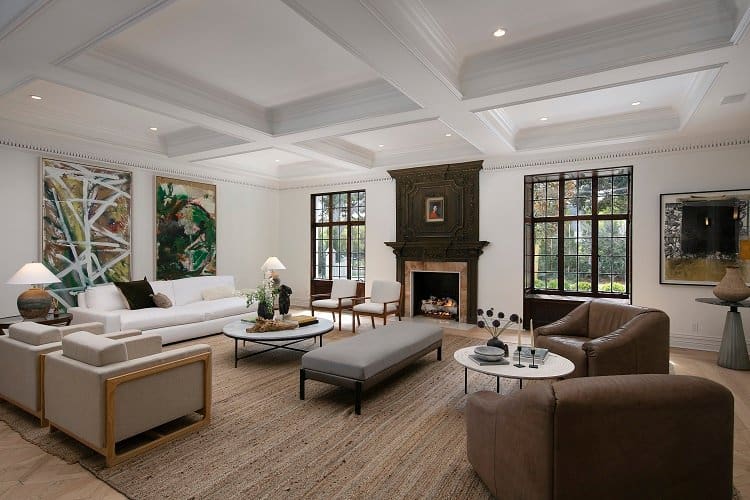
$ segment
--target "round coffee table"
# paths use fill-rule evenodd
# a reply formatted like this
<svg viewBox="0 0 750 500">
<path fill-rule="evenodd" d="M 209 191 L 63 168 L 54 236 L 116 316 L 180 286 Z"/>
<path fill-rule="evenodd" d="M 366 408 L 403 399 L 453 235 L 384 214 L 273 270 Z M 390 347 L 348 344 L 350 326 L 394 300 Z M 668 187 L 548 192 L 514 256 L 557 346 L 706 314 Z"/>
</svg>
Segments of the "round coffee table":
<svg viewBox="0 0 750 500">
<path fill-rule="evenodd" d="M 516 368 L 511 355 L 508 359 L 509 365 L 480 365 L 468 356 L 474 352 L 475 345 L 457 350 L 454 354 L 454 359 L 465 368 L 465 393 L 468 393 L 468 384 L 467 380 L 468 369 L 496 377 L 497 381 L 497 392 L 500 393 L 500 377 L 518 379 L 522 389 L 524 379 L 529 380 L 551 379 L 560 378 L 573 372 L 575 368 L 574 364 L 568 359 L 550 352 L 543 364 L 538 364 L 538 368 L 529 368 L 528 363 L 522 362 L 526 366 L 522 368 Z M 516 353 L 516 345 L 509 344 L 510 353 Z"/>
<path fill-rule="evenodd" d="M 252 327 L 252 323 L 236 320 L 226 325 L 223 329 L 223 334 L 235 340 L 235 369 L 238 360 L 278 349 L 284 349 L 301 352 L 309 352 L 304 349 L 300 349 L 290 346 L 311 338 L 319 337 L 320 347 L 323 343 L 323 335 L 333 330 L 334 323 L 330 320 L 318 317 L 318 323 L 290 330 L 267 332 L 247 332 L 248 328 Z M 268 349 L 248 353 L 239 357 L 238 344 L 240 340 L 244 342 L 250 342 L 261 345 L 268 346 Z"/>
</svg>

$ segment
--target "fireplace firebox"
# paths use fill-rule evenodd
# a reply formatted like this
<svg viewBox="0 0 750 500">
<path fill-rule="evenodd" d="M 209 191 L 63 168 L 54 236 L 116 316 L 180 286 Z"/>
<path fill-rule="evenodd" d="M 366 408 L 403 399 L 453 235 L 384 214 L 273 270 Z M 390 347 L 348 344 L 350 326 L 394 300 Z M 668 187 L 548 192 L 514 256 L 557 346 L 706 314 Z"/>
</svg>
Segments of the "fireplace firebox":
<svg viewBox="0 0 750 500">
<path fill-rule="evenodd" d="M 459 294 L 460 290 L 459 281 L 459 273 L 452 272 L 412 271 L 411 285 L 412 289 L 411 294 L 413 315 L 423 315 L 442 319 L 459 320 Z"/>
</svg>

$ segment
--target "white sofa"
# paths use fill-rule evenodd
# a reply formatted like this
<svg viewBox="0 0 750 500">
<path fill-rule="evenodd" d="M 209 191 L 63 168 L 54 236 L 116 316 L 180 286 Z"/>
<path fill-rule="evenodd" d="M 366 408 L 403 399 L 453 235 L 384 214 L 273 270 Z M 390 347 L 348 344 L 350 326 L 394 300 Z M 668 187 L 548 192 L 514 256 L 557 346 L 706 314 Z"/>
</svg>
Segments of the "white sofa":
<svg viewBox="0 0 750 500">
<path fill-rule="evenodd" d="M 145 334 L 159 334 L 165 344 L 196 338 L 221 332 L 224 325 L 258 309 L 256 303 L 247 308 L 245 298 L 235 296 L 213 300 L 203 300 L 202 292 L 208 288 L 215 288 L 221 286 L 235 288 L 234 276 L 205 276 L 166 281 L 154 281 L 150 283 L 155 293 L 162 293 L 168 296 L 174 305 L 169 308 L 151 308 L 130 310 L 124 297 L 114 284 L 101 285 L 89 288 L 85 292 L 78 294 L 78 306 L 68 309 L 72 316 L 72 324 L 92 322 L 102 322 L 107 333 L 128 329 L 139 329 Z"/>
</svg>

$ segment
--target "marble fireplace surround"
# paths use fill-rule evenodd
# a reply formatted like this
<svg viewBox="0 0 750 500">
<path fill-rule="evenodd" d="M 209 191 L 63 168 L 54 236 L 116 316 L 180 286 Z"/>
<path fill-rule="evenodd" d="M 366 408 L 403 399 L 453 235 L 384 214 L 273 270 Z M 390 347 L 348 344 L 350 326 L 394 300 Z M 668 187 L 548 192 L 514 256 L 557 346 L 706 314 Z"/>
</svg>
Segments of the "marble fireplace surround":
<svg viewBox="0 0 750 500">
<path fill-rule="evenodd" d="M 459 322 L 466 323 L 468 319 L 468 262 L 416 261 L 408 260 L 404 262 L 404 294 L 405 316 L 410 317 L 414 316 L 414 311 L 412 311 L 412 286 L 413 272 L 434 272 L 459 273 Z"/>
</svg>

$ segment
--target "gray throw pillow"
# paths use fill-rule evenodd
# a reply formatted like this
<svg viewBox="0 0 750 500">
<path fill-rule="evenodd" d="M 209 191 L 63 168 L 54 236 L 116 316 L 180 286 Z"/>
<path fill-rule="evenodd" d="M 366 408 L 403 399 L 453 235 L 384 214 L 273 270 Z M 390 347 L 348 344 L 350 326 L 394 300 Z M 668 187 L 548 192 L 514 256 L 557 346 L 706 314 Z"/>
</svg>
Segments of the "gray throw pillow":
<svg viewBox="0 0 750 500">
<path fill-rule="evenodd" d="M 158 293 L 151 295 L 151 297 L 156 306 L 160 308 L 169 308 L 173 305 L 169 297 L 162 293 Z"/>
</svg>

